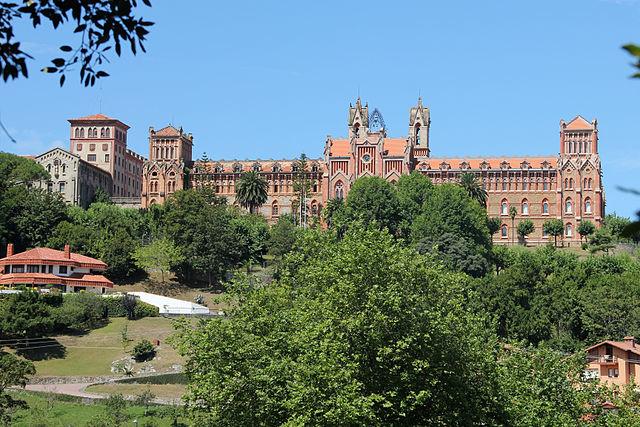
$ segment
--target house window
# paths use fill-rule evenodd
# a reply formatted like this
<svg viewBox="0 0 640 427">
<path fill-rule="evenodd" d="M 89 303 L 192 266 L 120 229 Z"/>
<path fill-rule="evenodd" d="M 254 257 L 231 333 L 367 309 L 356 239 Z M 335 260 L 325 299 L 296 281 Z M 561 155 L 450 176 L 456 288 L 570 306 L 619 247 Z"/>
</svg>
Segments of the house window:
<svg viewBox="0 0 640 427">
<path fill-rule="evenodd" d="M 615 378 L 619 376 L 619 369 L 617 368 L 608 368 L 608 377 L 611 378 Z"/>
<path fill-rule="evenodd" d="M 39 271 L 39 266 L 37 265 L 27 265 L 27 272 L 30 273 L 38 273 Z"/>
<path fill-rule="evenodd" d="M 592 213 L 592 209 L 591 202 L 589 198 L 587 198 L 585 202 L 585 213 L 590 214 Z"/>
<path fill-rule="evenodd" d="M 274 216 L 274 217 L 279 215 L 279 207 L 276 201 L 272 205 L 272 216 Z"/>
<path fill-rule="evenodd" d="M 45 265 L 41 265 L 41 273 L 46 273 L 47 266 Z"/>
<path fill-rule="evenodd" d="M 501 238 L 507 238 L 508 236 L 508 228 L 506 224 L 503 224 L 501 228 Z"/>
<path fill-rule="evenodd" d="M 528 181 L 524 181 L 523 184 L 523 191 L 527 191 L 528 189 Z"/>
<path fill-rule="evenodd" d="M 544 191 L 548 191 L 549 186 L 548 183 L 549 182 L 544 181 L 543 184 L 543 189 Z"/>
<path fill-rule="evenodd" d="M 67 271 L 67 266 L 59 266 L 59 274 L 67 274 L 68 270 Z"/>
<path fill-rule="evenodd" d="M 566 237 L 572 237 L 573 235 L 573 229 L 571 224 L 567 224 L 566 226 L 565 233 Z"/>
<path fill-rule="evenodd" d="M 549 204 L 547 200 L 545 198 L 542 203 L 542 214 L 548 215 L 549 213 Z"/>
<path fill-rule="evenodd" d="M 110 160 L 110 156 L 109 154 L 105 154 L 104 157 L 104 161 L 108 163 Z"/>
<path fill-rule="evenodd" d="M 528 202 L 526 199 L 522 201 L 522 205 L 521 210 L 523 215 L 528 215 L 529 213 L 529 209 Z"/>
<path fill-rule="evenodd" d="M 53 274 L 53 265 L 48 265 L 48 273 Z"/>
<path fill-rule="evenodd" d="M 64 193 L 65 189 L 65 182 L 60 182 L 59 185 L 59 191 L 60 193 Z"/>
<path fill-rule="evenodd" d="M 11 272 L 14 273 L 24 273 L 24 265 L 12 265 Z"/>
<path fill-rule="evenodd" d="M 344 197 L 344 190 L 343 185 L 341 181 L 339 181 L 335 186 L 335 198 L 339 199 L 343 199 Z"/>
<path fill-rule="evenodd" d="M 96 160 L 96 154 L 90 154 L 87 156 L 87 160 L 90 162 L 95 162 Z"/>
<path fill-rule="evenodd" d="M 501 215 L 508 215 L 509 208 L 508 203 L 506 200 L 503 200 L 501 203 Z"/>
<path fill-rule="evenodd" d="M 572 202 L 570 198 L 567 198 L 565 204 L 565 212 L 569 214 L 571 214 L 573 209 Z"/>
</svg>

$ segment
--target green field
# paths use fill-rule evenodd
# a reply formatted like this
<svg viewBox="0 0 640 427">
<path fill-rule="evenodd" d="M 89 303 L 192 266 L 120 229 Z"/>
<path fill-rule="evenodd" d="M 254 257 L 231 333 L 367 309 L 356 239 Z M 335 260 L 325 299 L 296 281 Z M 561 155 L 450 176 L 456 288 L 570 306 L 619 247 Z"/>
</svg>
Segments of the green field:
<svg viewBox="0 0 640 427">
<path fill-rule="evenodd" d="M 106 326 L 91 331 L 84 335 L 62 335 L 53 337 L 62 347 L 55 347 L 35 349 L 29 352 L 26 356 L 34 362 L 38 376 L 92 376 L 111 375 L 111 363 L 115 360 L 127 356 L 127 352 L 135 342 L 143 338 L 151 340 L 160 339 L 160 346 L 154 359 L 148 363 L 158 372 L 170 371 L 173 364 L 182 364 L 182 359 L 173 348 L 166 343 L 166 338 L 173 333 L 172 320 L 160 317 L 151 317 L 133 321 L 122 318 L 112 318 Z M 123 347 L 121 332 L 126 324 L 128 328 L 128 336 L 132 340 L 127 349 Z M 137 364 L 134 370 L 143 365 Z"/>
<path fill-rule="evenodd" d="M 21 427 L 35 427 L 39 426 L 56 427 L 65 427 L 70 426 L 77 427 L 86 425 L 92 418 L 107 415 L 107 408 L 102 404 L 82 404 L 80 398 L 42 393 L 24 392 L 12 392 L 12 396 L 26 401 L 29 407 L 25 409 L 20 409 L 13 414 L 12 426 Z M 126 408 L 128 419 L 122 425 L 136 425 L 133 420 L 137 420 L 137 425 L 142 426 L 148 424 L 156 426 L 172 426 L 172 420 L 169 416 L 162 417 L 165 406 L 151 406 L 148 416 L 144 416 L 144 407 L 131 405 Z M 181 423 L 186 423 L 186 419 L 180 418 Z"/>
</svg>

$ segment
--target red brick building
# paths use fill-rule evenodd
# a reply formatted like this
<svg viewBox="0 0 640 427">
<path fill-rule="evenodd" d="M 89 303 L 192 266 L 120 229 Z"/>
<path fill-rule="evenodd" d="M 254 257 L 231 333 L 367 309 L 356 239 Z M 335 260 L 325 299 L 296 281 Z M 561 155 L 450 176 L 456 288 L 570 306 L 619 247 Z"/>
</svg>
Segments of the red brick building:
<svg viewBox="0 0 640 427">
<path fill-rule="evenodd" d="M 391 137 L 387 135 L 383 118 L 378 110 L 372 111 L 358 99 L 348 110 L 347 136 L 342 138 L 326 137 L 323 159 L 309 159 L 308 179 L 312 182 L 312 189 L 306 201 L 308 215 L 319 215 L 323 205 L 330 199 L 346 197 L 353 182 L 361 176 L 379 176 L 393 183 L 402 175 L 415 171 L 425 174 L 436 184 L 458 181 L 463 173 L 473 173 L 488 193 L 488 216 L 502 219 L 500 230 L 494 237 L 495 242 L 510 242 L 514 234 L 509 213 L 511 206 L 518 211 L 514 224 L 528 218 L 534 223 L 535 231 L 526 241 L 534 244 L 548 242 L 542 224 L 553 217 L 564 221 L 564 242 L 580 242 L 577 227 L 586 219 L 599 226 L 604 216 L 604 194 L 599 154 L 597 120 L 587 121 L 579 115 L 568 122 L 560 121 L 559 153 L 554 155 L 507 157 L 447 158 L 432 157 L 429 137 L 430 111 L 420 100 L 409 111 L 407 136 Z M 293 189 L 295 160 L 235 160 L 191 161 L 192 137 L 170 126 L 156 132 L 150 131 L 150 160 L 144 166 L 143 207 L 164 201 L 167 196 L 177 189 L 190 187 L 209 186 L 233 203 L 235 199 L 235 185 L 242 172 L 253 170 L 259 172 L 269 183 L 269 198 L 259 211 L 273 222 L 282 214 L 291 212 L 297 202 Z M 171 158 L 171 145 L 175 152 Z"/>
<path fill-rule="evenodd" d="M 70 252 L 69 244 L 65 246 L 64 251 L 60 251 L 48 248 L 36 248 L 15 254 L 13 244 L 7 244 L 7 257 L 0 259 L 0 286 L 13 287 L 22 285 L 40 287 L 52 287 L 60 289 L 65 292 L 77 292 L 83 290 L 100 293 L 105 293 L 106 289 L 113 287 L 113 283 L 101 274 L 108 267 L 105 263 L 99 260 L 79 254 Z"/>
</svg>

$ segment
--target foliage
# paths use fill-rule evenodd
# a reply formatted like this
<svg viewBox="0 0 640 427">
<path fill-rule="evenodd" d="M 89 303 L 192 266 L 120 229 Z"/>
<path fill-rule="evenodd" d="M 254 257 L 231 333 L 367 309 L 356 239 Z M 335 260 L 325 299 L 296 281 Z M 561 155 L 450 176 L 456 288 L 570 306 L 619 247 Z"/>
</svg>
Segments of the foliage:
<svg viewBox="0 0 640 427">
<path fill-rule="evenodd" d="M 156 351 L 154 346 L 149 340 L 143 339 L 135 344 L 132 350 L 131 349 L 131 354 L 137 362 L 142 362 L 152 360 L 155 356 Z"/>
<path fill-rule="evenodd" d="M 420 253 L 435 253 L 447 268 L 453 271 L 460 271 L 468 274 L 473 277 L 482 277 L 487 273 L 490 267 L 487 257 L 480 254 L 476 251 L 473 243 L 466 238 L 446 231 L 434 240 L 430 237 L 426 237 L 419 242 L 416 247 Z"/>
<path fill-rule="evenodd" d="M 640 46 L 633 44 L 628 44 L 621 47 L 625 50 L 637 60 L 637 61 L 633 66 L 638 69 L 640 70 Z M 631 76 L 635 78 L 640 78 L 640 72 L 636 72 L 636 73 Z"/>
<path fill-rule="evenodd" d="M 190 382 L 187 404 L 196 424 L 243 425 L 315 424 L 464 425 L 472 418 L 480 423 L 489 421 L 495 409 L 490 397 L 495 395 L 491 372 L 492 358 L 492 337 L 485 334 L 476 318 L 463 308 L 461 297 L 465 276 L 445 272 L 417 253 L 396 243 L 390 235 L 376 231 L 357 230 L 353 227 L 342 240 L 336 241 L 330 234 L 312 233 L 306 235 L 299 249 L 288 257 L 281 280 L 269 286 L 255 289 L 241 297 L 242 303 L 232 310 L 228 319 L 206 321 L 196 330 L 184 322 L 177 344 L 188 361 L 185 369 Z"/>
<path fill-rule="evenodd" d="M 399 224 L 400 234 L 404 237 L 409 237 L 411 230 L 411 225 L 422 211 L 423 207 L 431 195 L 432 191 L 434 187 L 429 178 L 418 172 L 415 171 L 410 174 L 401 176 L 396 185 L 397 197 L 401 215 L 400 226 Z"/>
<path fill-rule="evenodd" d="M 535 231 L 535 229 L 534 225 L 532 221 L 528 219 L 526 219 L 519 222 L 517 228 L 517 233 L 521 241 L 526 244 L 526 240 L 525 240 L 527 236 Z"/>
<path fill-rule="evenodd" d="M 251 171 L 249 172 L 244 172 L 239 179 L 236 185 L 236 201 L 243 207 L 248 209 L 250 213 L 257 213 L 257 209 L 267 201 L 268 183 L 258 172 Z"/>
<path fill-rule="evenodd" d="M 137 267 L 150 271 L 161 271 L 161 282 L 164 283 L 165 275 L 171 268 L 184 261 L 184 257 L 178 247 L 169 239 L 165 238 L 153 240 L 150 244 L 137 248 L 132 255 Z"/>
<path fill-rule="evenodd" d="M 299 210 L 299 212 L 295 212 L 294 218 L 294 222 L 299 224 L 304 228 L 306 228 L 308 216 L 307 207 L 307 199 L 310 192 L 312 183 L 309 174 L 309 163 L 307 157 L 303 152 L 298 159 L 292 165 L 294 170 L 293 175 L 293 184 L 292 186 L 295 200 Z"/>
<path fill-rule="evenodd" d="M 280 258 L 289 253 L 293 247 L 298 235 L 298 231 L 293 222 L 293 219 L 289 216 L 285 215 L 278 218 L 278 221 L 269 229 L 269 238 L 267 243 L 268 251 L 271 255 Z"/>
<path fill-rule="evenodd" d="M 64 1 L 42 0 L 37 2 L 26 1 L 21 4 L 5 2 L 0 2 L 0 43 L 3 47 L 0 51 L 0 72 L 4 81 L 16 79 L 20 76 L 28 77 L 27 59 L 32 59 L 31 55 L 22 50 L 20 41 L 15 40 L 14 21 L 26 20 L 35 28 L 47 22 L 57 29 L 68 23 L 74 26 L 74 32 L 81 35 L 80 43 L 74 47 L 66 45 L 60 46 L 61 55 L 67 54 L 67 58 L 58 57 L 51 61 L 52 65 L 42 69 L 46 73 L 60 73 L 60 86 L 64 84 L 66 71 L 77 67 L 80 71 L 80 79 L 85 86 L 94 85 L 96 80 L 109 75 L 101 68 L 103 62 L 109 62 L 107 51 L 114 47 L 117 55 L 121 56 L 121 44 L 128 44 L 134 56 L 138 47 L 145 52 L 144 44 L 148 29 L 153 23 L 136 17 L 137 0 L 125 0 L 116 2 L 79 0 Z M 141 0 L 146 5 L 151 7 L 150 0 Z"/>
<path fill-rule="evenodd" d="M 588 220 L 583 220 L 578 227 L 577 230 L 580 235 L 582 240 L 583 236 L 586 240 L 587 239 L 592 235 L 595 233 L 596 229 L 595 225 L 590 221 Z"/>
<path fill-rule="evenodd" d="M 625 228 L 631 224 L 631 220 L 628 218 L 619 216 L 614 213 L 612 214 L 607 214 L 604 219 L 603 226 L 616 241 L 624 239 L 624 232 Z"/>
<path fill-rule="evenodd" d="M 44 297 L 37 292 L 25 290 L 24 291 L 4 297 L 0 299 L 0 338 L 37 337 L 47 334 L 53 330 L 55 326 L 55 321 L 53 315 L 52 307 L 46 303 Z"/>
<path fill-rule="evenodd" d="M 28 377 L 35 374 L 35 368 L 31 362 L 21 359 L 9 353 L 3 352 L 0 347 L 0 422 L 5 425 L 11 425 L 11 412 L 17 408 L 25 406 L 25 402 L 21 400 L 13 398 L 10 394 L 7 393 L 7 388 L 14 386 L 24 387 L 28 381 Z"/>
<path fill-rule="evenodd" d="M 240 259 L 247 262 L 247 269 L 250 271 L 252 263 L 261 263 L 263 260 L 263 255 L 266 253 L 269 236 L 269 228 L 265 218 L 261 215 L 249 214 L 237 215 L 237 216 L 231 220 L 232 231 L 237 237 L 241 252 Z"/>
<path fill-rule="evenodd" d="M 476 175 L 472 173 L 463 173 L 460 177 L 460 185 L 467 193 L 470 197 L 478 202 L 482 207 L 486 207 L 487 197 L 487 192 L 478 181 Z"/>
<path fill-rule="evenodd" d="M 591 253 L 603 252 L 608 253 L 615 245 L 613 241 L 613 238 L 607 228 L 602 227 L 597 230 L 589 240 L 589 243 L 587 247 Z"/>
<path fill-rule="evenodd" d="M 156 395 L 152 393 L 150 389 L 148 388 L 141 393 L 142 394 L 137 395 L 135 401 L 133 402 L 137 405 L 142 406 L 145 408 L 145 413 L 144 411 L 145 416 L 147 415 L 149 406 L 153 403 L 153 401 L 156 397 Z"/>
<path fill-rule="evenodd" d="M 108 317 L 129 317 L 129 315 L 131 308 L 125 307 L 125 300 L 124 296 L 110 296 L 105 298 L 104 299 Z M 149 304 L 143 302 L 136 299 L 132 296 L 129 297 L 132 298 L 136 301 L 133 308 L 133 319 L 138 319 L 146 317 L 158 317 L 158 308 Z M 130 303 L 130 298 L 127 303 Z"/>
<path fill-rule="evenodd" d="M 487 218 L 487 227 L 489 231 L 489 232 L 492 236 L 500 229 L 501 223 L 502 223 L 500 218 L 498 217 L 490 217 L 492 218 Z"/>
<path fill-rule="evenodd" d="M 564 225 L 561 219 L 552 219 L 544 222 L 543 225 L 543 229 L 544 233 L 554 237 L 554 246 L 558 247 L 557 246 L 557 240 L 558 236 L 562 236 L 564 229 Z"/>
<path fill-rule="evenodd" d="M 104 401 L 106 412 L 107 417 L 109 417 L 113 424 L 112 425 L 118 426 L 128 419 L 128 415 L 126 412 L 127 402 L 121 394 L 112 394 L 107 397 Z"/>
<path fill-rule="evenodd" d="M 68 294 L 64 296 L 62 305 L 55 311 L 56 320 L 60 328 L 69 328 L 80 331 L 94 329 L 104 324 L 107 317 L 107 305 L 104 297 L 87 292 Z"/>
<path fill-rule="evenodd" d="M 99 187 L 95 190 L 93 198 L 92 203 L 102 203 L 111 204 L 113 203 L 111 199 L 111 197 L 108 192 L 101 187 Z"/>
<path fill-rule="evenodd" d="M 381 229 L 386 228 L 393 234 L 397 231 L 400 218 L 400 213 L 398 199 L 395 188 L 387 181 L 379 177 L 361 177 L 352 184 L 347 197 L 345 206 L 346 214 L 351 222 L 359 220 L 365 225 L 373 224 Z"/>
</svg>

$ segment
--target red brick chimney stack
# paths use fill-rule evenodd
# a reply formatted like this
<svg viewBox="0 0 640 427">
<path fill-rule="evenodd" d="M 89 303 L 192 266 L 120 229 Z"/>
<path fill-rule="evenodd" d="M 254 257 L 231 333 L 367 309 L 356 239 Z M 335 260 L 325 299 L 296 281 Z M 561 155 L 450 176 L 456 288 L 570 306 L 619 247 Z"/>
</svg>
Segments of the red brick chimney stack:
<svg viewBox="0 0 640 427">
<path fill-rule="evenodd" d="M 632 347 L 635 347 L 635 340 L 634 336 L 625 336 L 624 338 L 624 342 L 628 344 Z"/>
<path fill-rule="evenodd" d="M 64 256 L 66 259 L 70 259 L 71 258 L 70 253 L 70 245 L 68 244 L 67 243 L 64 247 Z"/>
<path fill-rule="evenodd" d="M 6 256 L 9 257 L 14 255 L 14 244 L 12 243 L 8 243 L 7 246 Z"/>
</svg>

